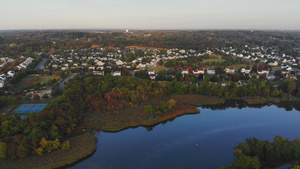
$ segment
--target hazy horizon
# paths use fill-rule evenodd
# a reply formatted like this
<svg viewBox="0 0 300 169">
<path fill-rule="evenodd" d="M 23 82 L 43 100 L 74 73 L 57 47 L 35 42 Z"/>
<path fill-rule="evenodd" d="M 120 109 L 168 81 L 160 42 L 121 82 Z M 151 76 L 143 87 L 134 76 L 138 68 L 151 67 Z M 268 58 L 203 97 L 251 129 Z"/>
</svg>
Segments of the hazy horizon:
<svg viewBox="0 0 300 169">
<path fill-rule="evenodd" d="M 298 8 L 300 5 L 300 1 L 292 0 L 254 0 L 250 1 L 232 0 L 217 0 L 203 1 L 187 0 L 183 2 L 176 0 L 171 1 L 167 0 L 154 0 L 150 1 L 144 0 L 130 0 L 126 1 L 116 0 L 107 1 L 85 0 L 84 2 L 79 0 L 25 0 L 13 0 L 7 1 L 1 0 L 0 13 L 2 17 L 0 19 L 0 30 L 37 30 L 41 29 L 52 30 L 87 29 L 85 30 L 98 29 L 124 29 L 135 30 L 252 30 L 288 30 L 295 31 L 300 30 L 300 11 Z"/>
</svg>

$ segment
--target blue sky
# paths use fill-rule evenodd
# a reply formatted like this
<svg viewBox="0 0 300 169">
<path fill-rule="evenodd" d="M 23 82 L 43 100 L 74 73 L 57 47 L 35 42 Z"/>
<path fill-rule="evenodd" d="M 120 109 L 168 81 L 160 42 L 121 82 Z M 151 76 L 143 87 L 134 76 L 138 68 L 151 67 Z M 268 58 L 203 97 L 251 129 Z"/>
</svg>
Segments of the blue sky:
<svg viewBox="0 0 300 169">
<path fill-rule="evenodd" d="M 124 29 L 275 29 L 300 30 L 300 0 L 215 0 L 134 0 L 111 0 L 107 1 L 101 0 L 8 0 L 0 0 L 0 30 L 17 29 L 95 29 L 107 29 L 111 28 Z"/>
</svg>

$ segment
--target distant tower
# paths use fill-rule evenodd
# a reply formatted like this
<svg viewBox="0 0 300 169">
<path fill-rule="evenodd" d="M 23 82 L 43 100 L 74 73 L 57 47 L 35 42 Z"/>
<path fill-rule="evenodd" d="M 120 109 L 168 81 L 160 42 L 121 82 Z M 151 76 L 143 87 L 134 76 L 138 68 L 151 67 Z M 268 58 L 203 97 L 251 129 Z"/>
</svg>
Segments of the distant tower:
<svg viewBox="0 0 300 169">
<path fill-rule="evenodd" d="M 128 31 L 130 30 L 126 29 L 126 33 L 130 32 Z"/>
</svg>

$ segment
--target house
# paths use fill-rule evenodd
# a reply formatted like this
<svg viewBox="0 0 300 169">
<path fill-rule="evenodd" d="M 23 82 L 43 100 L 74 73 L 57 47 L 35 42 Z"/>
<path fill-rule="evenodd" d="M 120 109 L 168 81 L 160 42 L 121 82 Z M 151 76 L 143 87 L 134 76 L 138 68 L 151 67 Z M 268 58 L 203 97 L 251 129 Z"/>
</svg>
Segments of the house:
<svg viewBox="0 0 300 169">
<path fill-rule="evenodd" d="M 93 71 L 93 74 L 96 75 L 104 75 L 104 71 Z"/>
<path fill-rule="evenodd" d="M 205 69 L 203 68 L 199 68 L 194 70 L 193 69 L 193 74 L 197 75 L 202 74 L 206 73 L 205 72 Z"/>
<path fill-rule="evenodd" d="M 265 69 L 258 69 L 257 72 L 259 75 L 265 74 L 269 74 L 269 70 Z"/>
<path fill-rule="evenodd" d="M 215 69 L 210 69 L 212 68 L 208 69 L 207 70 L 207 74 L 212 75 L 216 74 Z"/>
<path fill-rule="evenodd" d="M 273 66 L 278 66 L 278 62 L 276 61 L 268 63 L 268 65 Z"/>
<path fill-rule="evenodd" d="M 61 67 L 61 70 L 67 70 L 69 68 L 67 67 Z"/>
<path fill-rule="evenodd" d="M 251 70 L 251 68 L 242 68 L 241 67 L 240 72 L 246 74 L 250 74 Z"/>
<path fill-rule="evenodd" d="M 225 68 L 224 71 L 228 74 L 234 74 L 235 72 L 235 68 Z"/>
<path fill-rule="evenodd" d="M 6 81 L 7 79 L 5 75 L 3 74 L 1 75 L 0 76 L 0 80 Z"/>
<path fill-rule="evenodd" d="M 7 72 L 8 77 L 13 77 L 15 75 L 15 71 L 13 70 L 11 70 Z"/>
<path fill-rule="evenodd" d="M 183 76 L 186 74 L 188 75 L 189 74 L 189 70 L 187 69 L 182 69 L 181 72 Z"/>
<path fill-rule="evenodd" d="M 155 80 L 156 76 L 154 75 L 150 75 L 150 79 L 153 80 Z"/>
<path fill-rule="evenodd" d="M 93 66 L 88 68 L 90 69 L 88 70 L 95 70 L 95 67 Z"/>
<path fill-rule="evenodd" d="M 115 62 L 117 66 L 122 66 L 123 62 L 120 60 L 119 60 Z"/>
<path fill-rule="evenodd" d="M 121 71 L 115 71 L 110 73 L 113 75 L 114 76 L 121 76 Z"/>
<path fill-rule="evenodd" d="M 2 80 L 0 80 L 0 88 L 3 88 L 4 86 L 4 81 Z"/>
<path fill-rule="evenodd" d="M 99 61 L 95 63 L 97 64 L 95 65 L 100 66 L 104 66 L 105 63 L 101 61 Z"/>
<path fill-rule="evenodd" d="M 148 74 L 149 76 L 154 75 L 155 75 L 155 70 L 148 70 Z"/>
<path fill-rule="evenodd" d="M 267 74 L 266 78 L 269 80 L 271 80 L 275 79 L 276 76 L 273 74 Z"/>
</svg>

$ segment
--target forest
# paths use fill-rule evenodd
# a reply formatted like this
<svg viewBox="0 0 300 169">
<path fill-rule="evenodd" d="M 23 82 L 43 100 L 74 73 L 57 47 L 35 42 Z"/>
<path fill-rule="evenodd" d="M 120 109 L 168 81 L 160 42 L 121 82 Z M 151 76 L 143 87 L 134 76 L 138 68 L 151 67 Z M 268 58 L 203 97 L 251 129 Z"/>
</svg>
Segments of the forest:
<svg viewBox="0 0 300 169">
<path fill-rule="evenodd" d="M 300 43 L 300 32 L 283 32 L 261 31 L 201 31 L 135 31 L 132 33 L 125 33 L 121 31 L 105 31 L 101 32 L 97 31 L 77 31 L 44 31 L 10 32 L 4 32 L 0 33 L 0 55 L 4 57 L 11 56 L 16 56 L 23 52 L 23 56 L 28 56 L 33 52 L 48 51 L 53 50 L 90 48 L 92 45 L 97 44 L 101 47 L 119 47 L 123 49 L 127 46 L 137 46 L 167 49 L 173 48 L 186 49 L 192 49 L 200 51 L 208 48 L 211 49 L 225 47 L 239 48 L 246 45 L 254 47 L 260 46 L 271 47 L 276 47 L 282 53 L 294 56 L 299 54 L 297 50 L 295 50 Z M 146 35 L 151 34 L 151 36 L 143 36 Z"/>
<path fill-rule="evenodd" d="M 115 77 L 109 74 L 105 76 L 96 76 L 92 75 L 76 76 L 68 82 L 61 96 L 56 100 L 52 101 L 49 107 L 45 110 L 37 114 L 31 113 L 24 121 L 18 117 L 5 115 L 1 116 L 1 124 L 0 129 L 1 133 L 0 146 L 0 150 L 1 158 L 22 158 L 33 154 L 41 155 L 42 153 L 49 152 L 62 147 L 68 147 L 65 139 L 80 133 L 89 124 L 81 124 L 79 121 L 90 113 L 117 111 L 123 110 L 146 101 L 152 97 L 157 97 L 168 96 L 173 93 L 180 94 L 196 94 L 218 96 L 226 98 L 232 98 L 246 96 L 282 96 L 288 97 L 296 94 L 296 83 L 289 79 L 284 80 L 276 89 L 271 81 L 266 83 L 262 80 L 257 79 L 253 79 L 246 85 L 239 85 L 235 82 L 228 86 L 223 86 L 216 83 L 211 83 L 210 78 L 206 77 L 198 86 L 195 82 L 194 77 L 186 77 L 182 82 L 175 80 L 170 82 L 166 81 L 149 81 L 151 80 L 132 77 Z M 145 111 L 157 116 L 171 109 L 175 104 L 172 99 L 167 102 L 163 102 L 156 107 L 145 106 Z"/>
<path fill-rule="evenodd" d="M 234 149 L 233 153 L 235 157 L 233 163 L 226 167 L 226 169 L 244 168 L 251 169 L 257 169 L 269 167 L 269 168 L 273 168 L 277 166 L 284 163 L 284 162 L 295 161 L 300 159 L 300 140 L 298 139 L 291 141 L 280 136 L 275 136 L 273 142 L 261 140 L 256 138 L 247 138 L 245 142 L 240 142 Z"/>
</svg>

